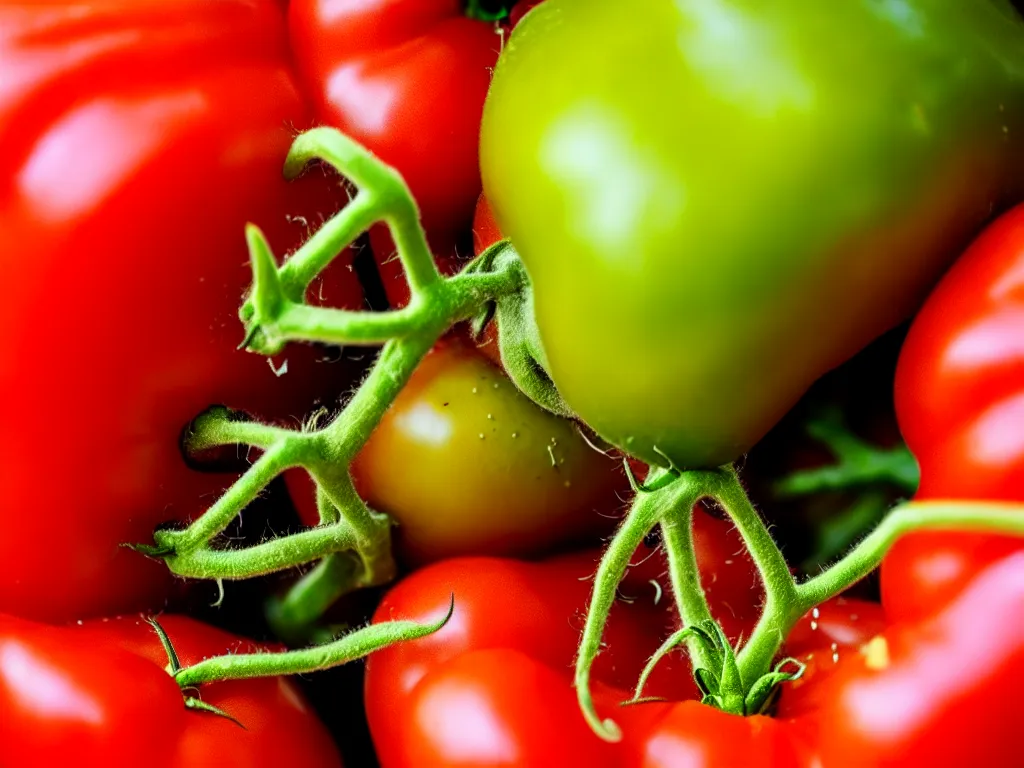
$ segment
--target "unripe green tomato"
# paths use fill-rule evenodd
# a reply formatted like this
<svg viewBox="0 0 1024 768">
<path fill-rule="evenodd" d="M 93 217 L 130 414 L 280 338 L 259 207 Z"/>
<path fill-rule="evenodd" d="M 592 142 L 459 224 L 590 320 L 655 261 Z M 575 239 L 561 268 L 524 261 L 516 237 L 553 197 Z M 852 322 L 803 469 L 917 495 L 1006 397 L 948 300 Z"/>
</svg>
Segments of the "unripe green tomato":
<svg viewBox="0 0 1024 768">
<path fill-rule="evenodd" d="M 455 338 L 441 343 L 425 358 L 352 465 L 357 488 L 372 507 L 395 517 L 397 549 L 403 561 L 417 563 L 466 554 L 490 555 L 535 554 L 609 530 L 611 513 L 622 505 L 615 491 L 629 490 L 620 460 L 603 454 L 587 444 L 574 423 L 545 412 L 518 391 L 501 370 L 469 344 Z"/>
<path fill-rule="evenodd" d="M 648 462 L 685 469 L 726 464 L 752 447 L 816 379 L 912 312 L 970 235 L 997 209 L 1020 197 L 1024 180 L 1024 24 L 1004 0 L 643 0 L 547 0 L 523 18 L 501 55 L 485 109 L 481 149 L 484 187 L 502 231 L 509 235 L 526 265 L 535 292 L 536 318 L 551 378 L 569 407 L 606 439 Z"/>
</svg>

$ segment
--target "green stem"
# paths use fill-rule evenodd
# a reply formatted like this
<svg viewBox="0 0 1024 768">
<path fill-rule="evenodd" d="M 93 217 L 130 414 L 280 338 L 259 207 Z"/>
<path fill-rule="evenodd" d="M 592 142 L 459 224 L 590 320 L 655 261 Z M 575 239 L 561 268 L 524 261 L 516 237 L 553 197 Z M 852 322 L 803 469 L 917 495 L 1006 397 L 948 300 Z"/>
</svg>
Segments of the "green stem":
<svg viewBox="0 0 1024 768">
<path fill-rule="evenodd" d="M 308 641 L 309 630 L 346 591 L 345 586 L 357 582 L 361 566 L 356 557 L 348 553 L 335 553 L 323 558 L 313 570 L 301 577 L 282 598 L 269 601 L 267 607 L 267 621 L 278 637 L 290 642 Z"/>
<path fill-rule="evenodd" d="M 845 556 L 824 572 L 799 585 L 797 589 L 802 614 L 814 606 L 837 595 L 867 575 L 879 565 L 885 554 L 900 536 L 920 529 L 971 531 L 1024 536 L 1024 509 L 1020 505 L 983 502 L 910 502 L 897 507 L 867 536 Z"/>
<path fill-rule="evenodd" d="M 357 540 L 350 525 L 343 521 L 333 525 L 307 529 L 291 535 L 280 537 L 246 548 L 223 550 L 201 547 L 182 554 L 174 554 L 166 557 L 166 563 L 170 570 L 180 576 L 197 579 L 215 579 L 240 580 L 268 574 L 304 565 L 336 552 L 357 549 Z"/>
<path fill-rule="evenodd" d="M 308 648 L 279 653 L 231 654 L 209 658 L 194 665 L 180 669 L 174 676 L 180 688 L 186 689 L 217 681 L 246 679 L 306 673 L 338 666 L 399 642 L 420 638 L 437 631 L 450 619 L 454 606 L 454 599 L 447 615 L 439 621 L 427 624 L 408 621 L 394 621 L 371 625 L 330 642 Z"/>
<path fill-rule="evenodd" d="M 795 593 L 788 602 L 767 606 L 750 640 L 737 656 L 744 683 L 754 681 L 768 673 L 783 641 L 800 618 L 815 606 L 841 593 L 878 567 L 886 553 L 901 535 L 918 530 L 960 530 L 1024 536 L 1024 509 L 1019 505 L 981 502 L 915 502 L 902 505 L 893 511 L 866 537 L 845 556 L 824 572 L 795 587 Z"/>
<path fill-rule="evenodd" d="M 668 558 L 670 580 L 681 622 L 687 628 L 714 620 L 700 578 L 700 573 L 692 533 L 693 505 L 687 508 L 680 507 L 664 516 L 661 522 L 663 542 Z M 706 654 L 704 645 L 690 638 L 688 644 L 693 668 L 708 667 L 711 663 Z"/>
<path fill-rule="evenodd" d="M 622 732 L 611 719 L 602 720 L 596 711 L 590 688 L 590 672 L 601 647 L 603 632 L 620 583 L 636 550 L 650 531 L 666 514 L 679 509 L 690 509 L 699 497 L 691 477 L 685 475 L 655 491 L 638 493 L 629 512 L 608 546 L 597 570 L 589 608 L 576 662 L 575 681 L 578 702 L 586 720 L 599 736 L 608 741 L 619 741 Z M 653 467 L 647 483 L 654 485 L 666 471 Z"/>
<path fill-rule="evenodd" d="M 304 436 L 293 432 L 289 437 L 268 448 L 237 482 L 232 485 L 206 512 L 183 531 L 159 531 L 154 535 L 158 545 L 171 548 L 176 555 L 185 555 L 205 545 L 213 538 L 222 532 L 255 497 L 266 488 L 275 477 L 287 469 L 300 463 Z"/>
<path fill-rule="evenodd" d="M 754 509 L 733 467 L 722 470 L 720 484 L 714 495 L 736 525 L 762 578 L 765 590 L 765 603 L 762 614 L 749 641 L 739 653 L 737 660 L 743 685 L 749 689 L 767 670 L 762 671 L 758 663 L 751 670 L 748 658 L 752 656 L 760 661 L 765 646 L 777 649 L 788 633 L 792 622 L 799 618 L 802 612 L 793 615 L 797 601 L 796 585 L 785 560 L 760 516 Z"/>
</svg>

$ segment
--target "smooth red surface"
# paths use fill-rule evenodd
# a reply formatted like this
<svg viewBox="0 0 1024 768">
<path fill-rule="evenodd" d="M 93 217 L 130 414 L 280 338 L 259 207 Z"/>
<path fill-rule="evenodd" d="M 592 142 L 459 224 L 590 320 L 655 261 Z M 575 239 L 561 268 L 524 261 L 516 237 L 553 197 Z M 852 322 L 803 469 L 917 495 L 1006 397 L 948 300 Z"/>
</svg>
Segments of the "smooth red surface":
<svg viewBox="0 0 1024 768">
<path fill-rule="evenodd" d="M 896 407 L 902 433 L 921 466 L 921 483 L 916 499 L 969 499 L 1024 502 L 1024 206 L 1019 206 L 998 219 L 973 243 L 937 287 L 915 319 L 901 353 L 896 380 Z M 1023 546 L 1019 540 L 963 533 L 922 533 L 904 537 L 888 555 L 882 565 L 883 602 L 894 619 L 921 618 L 950 601 L 979 569 Z"/>
<path fill-rule="evenodd" d="M 60 619 L 162 605 L 170 580 L 165 566 L 118 547 L 124 542 L 150 542 L 154 524 L 198 515 L 233 478 L 186 469 L 177 445 L 183 427 L 208 405 L 222 403 L 269 418 L 298 419 L 348 384 L 340 366 L 331 368 L 313 348 L 289 348 L 274 362 L 288 371 L 278 377 L 266 359 L 235 350 L 244 333 L 236 314 L 251 277 L 244 238 L 246 221 L 261 225 L 280 256 L 344 201 L 335 181 L 318 169 L 296 184 L 285 183 L 280 172 L 293 132 L 311 123 L 289 71 L 285 26 L 277 3 L 261 0 L 114 0 L 88 3 L 5 3 L 0 9 L 0 240 L 6 288 L 0 307 L 0 514 L 0 610 L 39 618 Z M 342 266 L 312 292 L 334 305 L 358 307 L 362 296 L 354 276 Z"/>
<path fill-rule="evenodd" d="M 882 635 L 887 653 L 871 655 L 850 654 L 839 666 L 828 686 L 822 718 L 821 759 L 826 768 L 864 766 L 1007 766 L 1019 763 L 1020 711 L 1018 693 L 1024 685 L 1024 552 L 1017 553 L 985 569 L 941 612 L 922 622 L 897 625 Z"/>
<path fill-rule="evenodd" d="M 165 669 L 168 659 L 152 627 L 139 617 L 95 620 L 79 626 L 52 627 L 8 616 L 0 617 L 0 766 L 54 765 L 141 765 L 171 768 L 208 765 L 243 768 L 276 768 L 287 764 L 315 768 L 341 765 L 332 739 L 293 684 L 279 677 L 204 685 L 200 692 L 202 699 L 237 718 L 245 728 L 213 714 L 186 710 L 181 691 Z M 257 645 L 180 615 L 159 618 L 184 666 L 209 656 L 256 651 Z"/>
</svg>

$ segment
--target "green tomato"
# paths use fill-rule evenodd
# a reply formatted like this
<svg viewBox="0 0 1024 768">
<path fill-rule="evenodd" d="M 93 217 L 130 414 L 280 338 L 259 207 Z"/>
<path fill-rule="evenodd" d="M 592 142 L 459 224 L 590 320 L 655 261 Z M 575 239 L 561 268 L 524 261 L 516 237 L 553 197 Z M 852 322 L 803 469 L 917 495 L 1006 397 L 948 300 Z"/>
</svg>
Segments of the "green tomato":
<svg viewBox="0 0 1024 768">
<path fill-rule="evenodd" d="M 517 247 L 532 281 L 543 364 L 569 408 L 611 442 L 648 462 L 685 469 L 725 464 L 751 448 L 817 378 L 910 314 L 968 238 L 992 212 L 1021 197 L 1024 166 L 1024 23 L 1003 0 L 648 0 L 547 0 L 523 18 L 499 61 L 483 118 L 481 153 L 484 186 L 499 225 Z"/>
<path fill-rule="evenodd" d="M 351 469 L 358 488 L 373 508 L 391 514 L 397 522 L 396 545 L 405 564 L 417 564 L 459 555 L 533 555 L 608 532 L 621 493 L 630 489 L 620 459 L 603 454 L 587 443 L 576 426 L 535 406 L 484 354 L 455 337 L 440 344 L 425 358 L 359 454 Z"/>
</svg>

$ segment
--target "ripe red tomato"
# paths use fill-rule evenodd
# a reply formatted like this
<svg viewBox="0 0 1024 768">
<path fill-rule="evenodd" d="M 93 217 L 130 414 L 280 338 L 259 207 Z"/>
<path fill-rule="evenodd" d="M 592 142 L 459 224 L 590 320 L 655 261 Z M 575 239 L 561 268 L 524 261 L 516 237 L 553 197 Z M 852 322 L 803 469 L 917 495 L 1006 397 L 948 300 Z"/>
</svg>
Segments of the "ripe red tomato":
<svg viewBox="0 0 1024 768">
<path fill-rule="evenodd" d="M 56 1 L 0 5 L 0 249 L 7 257 L 4 300 L 0 304 L 0 511 L 0 610 L 48 619 L 93 615 L 162 603 L 170 580 L 165 566 L 119 547 L 124 542 L 148 542 L 155 524 L 197 514 L 232 478 L 191 471 L 181 457 L 177 442 L 184 426 L 205 407 L 221 402 L 271 418 L 302 417 L 317 399 L 345 385 L 312 348 L 289 349 L 272 369 L 265 359 L 236 350 L 241 334 L 236 312 L 250 278 L 244 236 L 247 220 L 262 226 L 281 255 L 341 202 L 323 173 L 288 186 L 280 171 L 294 130 L 310 123 L 289 72 L 284 23 L 276 3 L 266 0 L 120 0 L 86 3 Z M 333 305 L 358 306 L 361 294 L 355 278 L 342 266 L 327 284 L 314 289 Z"/>
<path fill-rule="evenodd" d="M 358 490 L 374 509 L 391 514 L 399 524 L 394 534 L 398 551 L 405 563 L 421 563 L 461 554 L 511 555 L 539 553 L 570 541 L 592 537 L 608 531 L 629 486 L 618 459 L 604 455 L 588 445 L 573 423 L 545 412 L 518 391 L 505 375 L 466 341 L 454 336 L 443 341 L 424 359 L 351 467 Z M 311 486 L 304 472 L 287 475 L 305 523 L 315 524 L 318 518 Z"/>
<path fill-rule="evenodd" d="M 810 747 L 804 743 L 811 727 L 759 717 L 739 718 L 687 701 L 697 694 L 682 653 L 671 654 L 654 670 L 644 694 L 667 697 L 669 701 L 622 707 L 648 657 L 676 626 L 675 614 L 648 582 L 655 558 L 633 568 L 622 585 L 593 672 L 595 702 L 601 715 L 614 718 L 624 732 L 623 742 L 611 745 L 600 741 L 584 722 L 571 685 L 572 666 L 597 556 L 583 553 L 532 564 L 500 559 L 470 558 L 448 560 L 413 573 L 389 592 L 376 613 L 375 621 L 403 618 L 426 620 L 447 612 L 449 595 L 454 593 L 455 611 L 449 623 L 434 635 L 376 652 L 367 662 L 366 703 L 371 729 L 383 768 L 446 766 L 584 764 L 597 767 L 656 766 L 792 765 Z M 736 534 L 728 524 L 695 512 L 697 556 L 713 610 L 733 639 L 749 632 L 760 602 L 750 562 L 739 556 Z M 849 600 L 845 605 L 821 607 L 821 627 L 806 628 L 786 651 L 796 653 L 816 643 L 829 650 L 859 641 L 878 624 L 878 607 Z"/>
<path fill-rule="evenodd" d="M 896 380 L 896 405 L 900 426 L 922 469 L 918 499 L 976 499 L 1024 501 L 1024 250 L 1024 206 L 1019 206 L 997 220 L 972 244 L 931 295 L 914 322 L 901 353 Z M 883 600 L 889 613 L 897 619 L 921 618 L 949 601 L 980 568 L 1022 547 L 1019 540 L 975 534 L 926 532 L 904 537 L 885 558 L 882 567 Z"/>
<path fill-rule="evenodd" d="M 185 709 L 181 690 L 165 669 L 169 661 L 153 628 L 139 617 L 90 621 L 78 626 L 52 627 L 4 615 L 0 618 L 0 765 L 136 765 L 177 767 L 210 765 L 255 768 L 340 766 L 340 759 L 331 738 L 296 688 L 285 679 L 269 678 L 208 684 L 201 688 L 202 699 L 236 718 L 244 727 L 213 714 Z M 184 666 L 210 656 L 230 652 L 255 652 L 257 645 L 179 615 L 159 619 Z"/>
<path fill-rule="evenodd" d="M 461 0 L 363 0 L 353 3 L 339 3 L 332 0 L 291 0 L 289 20 L 295 59 L 318 121 L 343 130 L 401 172 L 415 197 L 435 255 L 449 261 L 460 235 L 468 229 L 481 185 L 478 155 L 479 126 L 484 100 L 503 40 L 497 25 L 468 17 Z M 389 297 L 395 305 L 405 304 L 408 294 L 386 229 L 374 228 L 372 241 Z"/>
<path fill-rule="evenodd" d="M 943 611 L 922 622 L 896 625 L 867 646 L 867 653 L 848 655 L 830 679 L 821 718 L 820 753 L 822 766 L 849 767 L 1004 765 L 1020 764 L 1019 735 L 1020 706 L 1011 692 L 1020 691 L 1024 678 L 1024 552 L 1019 552 L 983 570 Z"/>
</svg>

